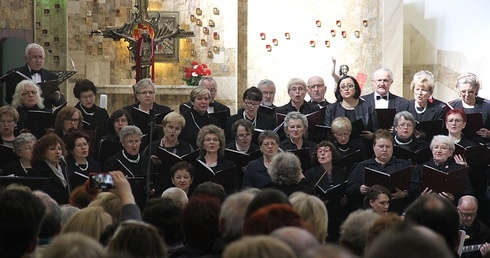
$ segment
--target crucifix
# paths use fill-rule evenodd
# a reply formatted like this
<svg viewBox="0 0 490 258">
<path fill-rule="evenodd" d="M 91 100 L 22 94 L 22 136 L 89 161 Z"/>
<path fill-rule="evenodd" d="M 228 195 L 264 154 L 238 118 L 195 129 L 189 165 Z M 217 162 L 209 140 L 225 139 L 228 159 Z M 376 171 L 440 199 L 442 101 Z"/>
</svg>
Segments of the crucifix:
<svg viewBox="0 0 490 258">
<path fill-rule="evenodd" d="M 194 36 L 193 32 L 180 29 L 178 25 L 172 28 L 164 21 L 160 15 L 150 18 L 148 14 L 148 0 L 136 0 L 135 6 L 136 10 L 131 12 L 131 21 L 127 22 L 122 27 L 108 26 L 103 30 L 92 30 L 91 34 L 101 35 L 105 38 L 111 38 L 115 41 L 122 39 L 129 43 L 128 48 L 131 52 L 136 64 L 130 68 L 136 71 L 136 82 L 144 78 L 150 78 L 154 82 L 154 72 L 155 50 L 157 44 L 167 39 L 190 37 Z"/>
</svg>

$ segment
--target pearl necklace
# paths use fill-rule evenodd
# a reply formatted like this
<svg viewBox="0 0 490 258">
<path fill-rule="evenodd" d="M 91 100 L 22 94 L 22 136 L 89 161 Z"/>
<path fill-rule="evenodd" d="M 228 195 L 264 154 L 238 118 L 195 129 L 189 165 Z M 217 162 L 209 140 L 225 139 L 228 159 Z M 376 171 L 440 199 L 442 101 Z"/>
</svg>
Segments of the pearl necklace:
<svg viewBox="0 0 490 258">
<path fill-rule="evenodd" d="M 424 109 L 420 111 L 416 108 L 419 107 L 421 107 L 417 105 L 417 102 L 415 102 L 415 109 L 416 113 L 421 114 L 422 114 L 426 111 L 428 104 L 423 108 Z"/>
<path fill-rule="evenodd" d="M 399 145 L 407 145 L 411 143 L 413 139 L 414 138 L 409 139 L 411 140 L 407 142 L 402 142 L 397 139 L 397 136 L 394 137 L 395 142 Z"/>
<path fill-rule="evenodd" d="M 88 160 L 85 159 L 86 163 L 87 164 L 78 164 L 76 161 L 75 164 L 81 171 L 87 171 L 88 167 L 89 167 Z M 81 167 L 83 166 L 86 168 Z"/>
<path fill-rule="evenodd" d="M 132 163 L 138 163 L 140 160 L 140 155 L 138 152 L 137 158 L 133 160 L 133 159 L 128 158 L 125 153 L 123 149 L 122 152 L 122 154 L 124 158 L 128 161 Z"/>
</svg>

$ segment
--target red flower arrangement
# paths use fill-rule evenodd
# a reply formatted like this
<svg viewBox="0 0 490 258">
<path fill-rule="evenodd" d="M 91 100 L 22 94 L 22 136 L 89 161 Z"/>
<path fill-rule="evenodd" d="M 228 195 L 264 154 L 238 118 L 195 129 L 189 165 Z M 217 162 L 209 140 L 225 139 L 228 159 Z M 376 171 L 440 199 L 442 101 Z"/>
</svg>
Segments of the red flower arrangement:
<svg viewBox="0 0 490 258">
<path fill-rule="evenodd" d="M 211 74 L 211 70 L 209 69 L 207 64 L 201 63 L 203 64 L 199 64 L 197 61 L 193 61 L 192 63 L 191 61 L 190 67 L 184 67 L 184 76 L 183 80 L 185 81 L 188 86 L 197 86 L 199 82 L 203 76 L 208 76 Z"/>
</svg>

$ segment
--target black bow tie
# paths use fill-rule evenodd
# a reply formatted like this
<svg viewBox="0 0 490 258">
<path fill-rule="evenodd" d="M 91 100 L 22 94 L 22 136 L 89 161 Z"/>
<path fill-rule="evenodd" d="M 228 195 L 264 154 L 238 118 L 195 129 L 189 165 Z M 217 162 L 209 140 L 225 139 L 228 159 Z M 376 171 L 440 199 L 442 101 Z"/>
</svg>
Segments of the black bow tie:
<svg viewBox="0 0 490 258">
<path fill-rule="evenodd" d="M 41 71 L 39 70 L 31 70 L 31 75 L 33 75 L 37 73 L 40 75 L 41 75 Z"/>
<path fill-rule="evenodd" d="M 388 96 L 387 95 L 383 96 L 378 95 L 376 96 L 376 100 L 378 100 L 383 99 L 388 100 Z"/>
<path fill-rule="evenodd" d="M 214 107 L 215 103 L 214 102 L 210 102 L 209 105 L 209 107 Z"/>
</svg>

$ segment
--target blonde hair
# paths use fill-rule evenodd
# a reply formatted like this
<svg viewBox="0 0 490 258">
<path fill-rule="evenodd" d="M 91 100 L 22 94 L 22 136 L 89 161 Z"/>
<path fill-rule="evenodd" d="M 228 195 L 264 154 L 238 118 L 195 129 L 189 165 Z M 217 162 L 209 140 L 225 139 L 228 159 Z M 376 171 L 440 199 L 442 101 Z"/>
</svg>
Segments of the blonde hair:
<svg viewBox="0 0 490 258">
<path fill-rule="evenodd" d="M 108 192 L 100 192 L 95 198 L 88 206 L 89 207 L 100 207 L 106 212 L 111 215 L 112 219 L 114 223 L 118 223 L 119 221 L 121 210 L 123 205 L 121 199 L 116 195 L 112 193 Z"/>
<path fill-rule="evenodd" d="M 78 232 L 86 235 L 93 238 L 93 239 L 98 240 L 101 234 L 106 228 L 108 226 L 112 224 L 112 220 L 111 215 L 104 211 L 102 207 L 88 207 L 81 210 L 77 213 L 72 216 L 64 226 L 62 231 L 63 233 L 74 232 Z"/>
<path fill-rule="evenodd" d="M 277 257 L 288 258 L 292 258 L 296 257 L 296 255 L 291 247 L 284 242 L 271 236 L 261 235 L 255 236 L 244 237 L 230 244 L 225 250 L 223 254 L 223 258 L 250 258 L 248 257 L 261 258 Z"/>
<path fill-rule="evenodd" d="M 73 232 L 69 233 L 65 233 L 55 237 L 42 253 L 41 258 L 61 257 L 84 258 L 101 258 L 106 257 L 106 251 L 102 245 L 97 241 L 92 238 L 81 233 Z"/>
<path fill-rule="evenodd" d="M 294 192 L 289 198 L 292 206 L 309 225 L 309 230 L 315 237 L 320 243 L 324 243 L 327 235 L 328 223 L 328 214 L 325 205 L 318 197 L 301 192 Z"/>
</svg>

